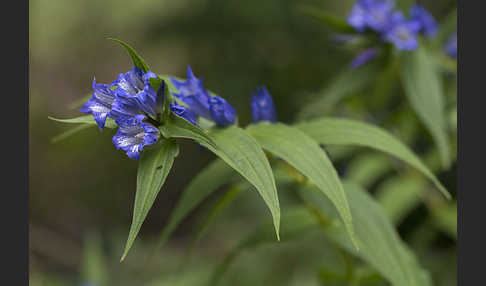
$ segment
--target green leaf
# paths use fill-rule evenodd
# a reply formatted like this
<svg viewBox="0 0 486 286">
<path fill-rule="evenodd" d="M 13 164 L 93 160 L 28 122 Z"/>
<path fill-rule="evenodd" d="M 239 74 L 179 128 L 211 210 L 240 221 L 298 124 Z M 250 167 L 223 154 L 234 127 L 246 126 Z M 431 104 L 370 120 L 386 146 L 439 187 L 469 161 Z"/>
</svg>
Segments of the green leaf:
<svg viewBox="0 0 486 286">
<path fill-rule="evenodd" d="M 249 134 L 253 136 L 262 147 L 270 152 L 283 159 L 303 174 L 317 186 L 323 194 L 327 196 L 333 203 L 343 220 L 352 241 L 355 242 L 352 219 L 347 200 L 338 175 L 331 162 L 324 151 L 319 147 L 318 143 L 297 128 L 278 123 L 273 125 L 267 122 L 263 122 L 258 124 L 249 126 L 247 130 Z"/>
<path fill-rule="evenodd" d="M 387 218 L 380 206 L 367 192 L 357 185 L 344 181 L 343 186 L 349 201 L 350 207 L 353 217 L 356 234 L 361 249 L 357 252 L 346 236 L 345 230 L 342 225 L 330 224 L 324 224 L 325 232 L 326 236 L 352 254 L 361 258 L 372 266 L 394 286 L 414 286 L 431 285 L 428 274 L 419 264 L 417 260 L 404 242 L 400 238 L 392 224 Z M 299 191 L 304 200 L 314 207 L 320 217 L 335 217 L 338 215 L 333 213 L 333 209 L 329 202 L 325 197 L 321 196 L 315 188 L 304 188 Z"/>
<path fill-rule="evenodd" d="M 272 215 L 277 238 L 279 241 L 280 210 L 277 192 L 273 173 L 269 163 L 263 151 L 254 138 L 249 135 L 242 129 L 236 126 L 232 126 L 222 129 L 215 129 L 209 130 L 208 136 L 216 143 L 217 148 L 209 144 L 205 141 L 198 142 L 209 149 L 239 173 L 255 187 L 268 207 Z"/>
<path fill-rule="evenodd" d="M 97 125 L 97 124 L 92 115 L 85 115 L 87 116 L 82 116 L 74 118 L 68 119 L 59 119 L 49 116 L 48 117 L 49 119 L 60 122 L 64 123 L 79 124 L 86 124 Z M 117 124 L 116 123 L 113 119 L 109 118 L 106 119 L 105 127 L 108 128 L 112 129 L 117 128 Z"/>
<path fill-rule="evenodd" d="M 336 103 L 355 92 L 360 91 L 371 84 L 375 78 L 378 70 L 376 65 L 374 63 L 370 63 L 359 68 L 360 69 L 353 70 L 347 67 L 331 81 L 329 85 L 312 97 L 313 98 L 318 98 L 309 102 L 303 107 L 296 117 L 302 119 L 307 119 L 325 114 L 331 112 Z"/>
<path fill-rule="evenodd" d="M 390 170 L 394 167 L 392 163 L 384 154 L 376 153 L 367 153 L 357 157 L 350 162 L 347 167 L 346 175 L 346 179 L 354 182 L 362 186 L 370 186 Z"/>
<path fill-rule="evenodd" d="M 394 177 L 382 183 L 378 188 L 376 192 L 376 197 L 384 211 L 391 220 L 393 222 L 397 225 L 403 220 L 408 213 L 422 202 L 423 198 L 423 194 L 427 188 L 426 182 L 422 179 L 414 176 L 405 176 L 403 177 Z"/>
<path fill-rule="evenodd" d="M 133 62 L 134 66 L 135 66 L 145 72 L 149 71 L 150 69 L 148 65 L 145 62 L 130 45 L 120 40 L 112 38 L 108 38 L 108 39 L 118 43 L 124 47 L 130 56 Z"/>
<path fill-rule="evenodd" d="M 156 197 L 164 183 L 171 168 L 175 158 L 178 154 L 179 150 L 177 145 L 174 140 L 163 140 L 161 144 L 156 148 L 146 150 L 142 153 L 137 174 L 137 189 L 135 199 L 132 222 L 124 252 L 121 259 L 123 261 L 132 245 L 141 227 L 141 226 L 153 204 Z"/>
<path fill-rule="evenodd" d="M 51 139 L 51 143 L 57 143 L 66 139 L 74 135 L 83 130 L 94 126 L 91 124 L 82 124 L 70 129 L 55 136 Z"/>
<path fill-rule="evenodd" d="M 412 53 L 407 53 L 401 58 L 402 80 L 405 93 L 411 105 L 432 136 L 437 145 L 441 155 L 442 165 L 447 168 L 450 164 L 450 153 L 447 132 L 447 123 L 444 112 L 443 91 L 442 83 L 437 69 L 429 52 L 421 45 L 417 50 Z"/>
<path fill-rule="evenodd" d="M 446 198 L 450 199 L 450 195 L 435 176 L 408 147 L 403 144 L 385 130 L 375 126 L 357 121 L 345 119 L 336 119 L 324 118 L 298 124 L 297 127 L 303 131 L 308 135 L 321 144 L 328 145 L 354 145 L 370 147 L 386 153 L 396 157 L 411 165 L 417 169 L 430 179 L 443 194 Z"/>
<path fill-rule="evenodd" d="M 441 230 L 447 233 L 453 237 L 453 238 L 457 239 L 457 202 L 452 202 L 454 203 L 441 205 L 432 208 L 431 214 L 433 223 Z"/>
<path fill-rule="evenodd" d="M 206 198 L 223 185 L 237 177 L 235 171 L 224 162 L 218 159 L 212 162 L 195 176 L 184 190 L 174 209 L 171 213 L 167 223 L 159 237 L 157 245 L 154 252 L 157 252 L 165 243 L 170 235 L 187 215 Z"/>
<path fill-rule="evenodd" d="M 335 17 L 331 14 L 323 10 L 314 7 L 306 6 L 299 6 L 299 10 L 305 14 L 309 15 L 313 17 L 323 23 L 331 27 L 335 30 L 339 32 L 348 33 L 357 33 L 355 29 L 346 22 L 346 21 L 339 18 Z"/>
<path fill-rule="evenodd" d="M 208 132 L 175 115 L 171 113 L 170 121 L 163 125 L 159 127 L 159 129 L 164 137 L 169 138 L 183 138 L 196 140 L 197 142 L 204 143 L 204 145 L 208 145 L 213 148 L 217 148 L 216 144 L 210 136 L 209 138 Z"/>
</svg>

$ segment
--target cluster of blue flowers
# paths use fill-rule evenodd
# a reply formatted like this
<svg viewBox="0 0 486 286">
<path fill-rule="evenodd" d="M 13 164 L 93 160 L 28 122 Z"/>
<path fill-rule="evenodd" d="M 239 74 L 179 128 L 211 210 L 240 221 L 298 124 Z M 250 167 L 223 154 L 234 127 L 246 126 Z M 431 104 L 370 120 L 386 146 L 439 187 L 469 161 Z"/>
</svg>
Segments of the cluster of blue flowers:
<svg viewBox="0 0 486 286">
<path fill-rule="evenodd" d="M 407 19 L 402 12 L 394 10 L 394 1 L 390 0 L 360 0 L 355 3 L 351 12 L 348 16 L 348 24 L 360 32 L 371 31 L 377 34 L 382 41 L 393 44 L 399 50 L 404 50 L 408 51 L 417 49 L 418 45 L 418 35 L 421 34 L 427 37 L 432 37 L 436 35 L 438 29 L 438 25 L 434 18 L 424 7 L 419 4 L 414 4 L 409 11 L 409 16 Z M 351 65 L 354 69 L 360 66 L 375 57 L 378 51 L 375 47 L 364 51 L 356 58 L 352 61 Z"/>
<path fill-rule="evenodd" d="M 130 72 L 119 74 L 118 78 L 109 85 L 97 83 L 93 80 L 92 88 L 94 92 L 91 98 L 81 108 L 81 112 L 92 114 L 101 131 L 104 127 L 108 117 L 115 120 L 119 128 L 113 139 L 113 143 L 117 149 L 123 149 L 131 159 L 138 159 L 142 150 L 145 146 L 154 144 L 158 139 L 160 135 L 158 129 L 153 125 L 144 121 L 146 118 L 156 122 L 160 116 L 160 111 L 164 98 L 165 84 L 162 80 L 157 91 L 151 84 L 151 80 L 157 80 L 157 76 L 151 71 L 145 72 L 135 67 Z"/>
<path fill-rule="evenodd" d="M 104 128 L 107 118 L 113 118 L 119 127 L 112 141 L 117 150 L 122 149 L 132 159 L 139 159 L 144 147 L 155 144 L 161 135 L 157 127 L 162 124 L 161 119 L 165 97 L 165 82 L 161 80 L 151 71 L 144 72 L 134 66 L 131 71 L 119 75 L 119 77 L 109 85 L 97 83 L 93 80 L 92 88 L 94 92 L 91 98 L 80 108 L 81 112 L 92 114 L 101 131 Z M 181 105 L 174 101 L 170 106 L 170 112 L 197 126 L 199 116 L 213 121 L 219 126 L 224 127 L 234 124 L 237 116 L 236 111 L 224 98 L 210 95 L 203 85 L 202 80 L 195 77 L 190 66 L 187 67 L 187 80 L 181 82 L 171 77 L 171 81 L 179 92 L 172 94 L 185 105 Z M 266 87 L 260 87 L 255 95 L 251 96 L 252 117 L 254 122 L 265 121 L 276 122 L 276 114 L 273 101 Z M 157 90 L 152 86 L 158 86 Z"/>
</svg>

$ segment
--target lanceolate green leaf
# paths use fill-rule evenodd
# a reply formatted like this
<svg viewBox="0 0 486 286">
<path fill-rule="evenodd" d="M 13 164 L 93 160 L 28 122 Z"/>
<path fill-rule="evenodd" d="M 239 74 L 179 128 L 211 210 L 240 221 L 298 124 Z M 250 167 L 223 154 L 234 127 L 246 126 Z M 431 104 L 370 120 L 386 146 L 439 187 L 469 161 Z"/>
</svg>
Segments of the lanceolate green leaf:
<svg viewBox="0 0 486 286">
<path fill-rule="evenodd" d="M 416 168 L 429 178 L 446 197 L 450 199 L 450 195 L 434 175 L 411 150 L 390 134 L 385 130 L 372 125 L 352 120 L 344 119 L 336 119 L 325 118 L 298 124 L 297 127 L 305 133 L 321 144 L 328 145 L 356 145 L 370 147 L 397 157 Z"/>
<path fill-rule="evenodd" d="M 345 230 L 341 225 L 331 224 L 324 225 L 326 236 L 351 253 L 361 258 L 372 266 L 394 286 L 422 286 L 430 285 L 430 280 L 426 271 L 421 267 L 416 259 L 406 245 L 400 238 L 392 224 L 387 218 L 380 206 L 368 193 L 357 185 L 345 181 L 343 185 L 349 201 L 350 207 L 353 217 L 356 235 L 360 245 L 360 250 L 356 251 L 346 236 Z M 336 216 L 332 207 L 325 197 L 321 196 L 315 188 L 303 188 L 300 193 L 306 202 L 312 205 L 318 211 L 319 215 L 331 218 Z"/>
<path fill-rule="evenodd" d="M 329 85 L 315 95 L 316 100 L 313 100 L 307 103 L 301 110 L 297 116 L 300 119 L 309 119 L 317 116 L 318 117 L 329 113 L 335 105 L 337 103 L 354 92 L 363 90 L 366 87 L 373 82 L 377 74 L 377 67 L 374 63 L 370 63 L 355 70 L 349 69 L 348 67 L 331 81 Z"/>
<path fill-rule="evenodd" d="M 353 242 L 355 242 L 351 215 L 348 203 L 338 175 L 331 162 L 324 151 L 319 147 L 318 143 L 297 128 L 278 123 L 272 124 L 265 122 L 249 126 L 247 130 L 249 134 L 253 136 L 262 147 L 272 153 L 286 161 L 303 174 L 315 184 L 323 194 L 327 196 L 333 203 L 340 215 Z"/>
<path fill-rule="evenodd" d="M 273 218 L 278 239 L 278 234 L 280 215 L 280 211 L 274 177 L 269 163 L 263 151 L 255 140 L 240 128 L 233 126 L 222 129 L 218 128 L 207 130 L 203 130 L 178 117 L 173 116 L 171 121 L 159 128 L 165 137 L 184 138 L 193 139 L 213 152 L 250 182 L 257 190 L 269 208 Z"/>
<path fill-rule="evenodd" d="M 197 140 L 195 141 L 202 143 L 203 141 L 205 145 L 209 145 L 216 149 L 216 145 L 212 138 L 209 137 L 207 132 L 183 119 L 172 114 L 171 113 L 170 121 L 166 124 L 162 125 L 159 129 L 163 135 L 167 138 L 183 138 Z"/>
<path fill-rule="evenodd" d="M 91 124 L 82 124 L 77 126 L 59 134 L 55 136 L 51 139 L 51 143 L 57 143 L 66 139 L 83 130 L 94 126 Z"/>
<path fill-rule="evenodd" d="M 427 183 L 424 178 L 410 175 L 404 175 L 406 176 L 394 177 L 383 182 L 378 188 L 376 192 L 376 198 L 382 207 L 388 218 L 397 226 L 405 217 L 408 213 L 423 201 L 423 194 L 427 189 Z"/>
<path fill-rule="evenodd" d="M 187 215 L 198 205 L 211 194 L 219 188 L 236 177 L 238 177 L 237 173 L 227 164 L 221 160 L 217 159 L 211 163 L 196 175 L 185 189 L 171 214 L 165 227 L 159 238 L 156 251 L 165 243 L 170 235 Z"/>
<path fill-rule="evenodd" d="M 134 65 L 138 68 L 146 72 L 150 69 L 148 65 L 145 62 L 130 45 L 120 40 L 112 38 L 108 38 L 108 39 L 118 43 L 124 47 L 130 56 L 132 60 Z"/>
<path fill-rule="evenodd" d="M 207 144 L 205 141 L 200 143 L 208 148 L 239 173 L 255 187 L 269 208 L 272 215 L 277 238 L 279 240 L 280 210 L 277 192 L 273 173 L 269 163 L 263 151 L 253 137 L 249 135 L 241 128 L 235 126 L 231 126 L 223 129 L 212 129 L 208 134 L 211 139 L 216 143 L 217 148 Z"/>
<path fill-rule="evenodd" d="M 156 197 L 163 185 L 171 168 L 175 158 L 179 154 L 178 146 L 174 140 L 163 140 L 161 145 L 157 148 L 146 150 L 142 153 L 138 169 L 137 178 L 137 185 L 132 222 L 124 252 L 121 259 L 123 261 L 132 245 L 141 227 L 141 226 L 153 204 Z"/>
<path fill-rule="evenodd" d="M 86 124 L 97 125 L 97 124 L 92 115 L 85 115 L 87 116 L 83 116 L 69 119 L 59 119 L 52 117 L 48 116 L 49 119 L 60 122 L 64 123 L 79 124 Z M 107 118 L 106 120 L 105 127 L 113 129 L 117 127 L 117 126 L 116 122 L 112 119 L 111 118 Z"/>
<path fill-rule="evenodd" d="M 449 146 L 446 127 L 447 127 L 446 119 L 444 114 L 443 91 L 442 83 L 437 68 L 427 50 L 422 45 L 415 52 L 406 54 L 401 58 L 402 78 L 405 93 L 412 107 L 431 134 L 439 149 L 443 166 L 447 168 L 450 164 Z"/>
</svg>

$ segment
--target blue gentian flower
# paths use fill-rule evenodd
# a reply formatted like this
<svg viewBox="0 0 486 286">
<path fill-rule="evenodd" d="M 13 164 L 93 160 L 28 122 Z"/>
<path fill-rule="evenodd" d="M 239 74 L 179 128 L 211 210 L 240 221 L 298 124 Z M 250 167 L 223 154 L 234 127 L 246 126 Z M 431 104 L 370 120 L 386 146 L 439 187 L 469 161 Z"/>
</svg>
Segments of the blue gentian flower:
<svg viewBox="0 0 486 286">
<path fill-rule="evenodd" d="M 445 52 L 451 57 L 453 58 L 457 58 L 457 30 L 447 41 L 444 47 Z"/>
<path fill-rule="evenodd" d="M 142 121 L 147 118 L 144 114 L 139 114 L 129 118 L 123 117 L 116 119 L 119 128 L 112 141 L 117 150 L 121 149 L 125 151 L 129 158 L 135 160 L 140 158 L 140 152 L 143 151 L 144 146 L 152 145 L 156 143 L 160 135 L 158 129 L 152 125 Z"/>
<path fill-rule="evenodd" d="M 419 32 L 423 34 L 428 37 L 432 37 L 436 35 L 438 29 L 438 25 L 435 19 L 434 18 L 422 5 L 418 4 L 414 4 L 411 8 L 410 10 L 410 14 L 411 20 L 417 21 L 421 26 Z"/>
<path fill-rule="evenodd" d="M 158 111 L 163 101 L 165 89 L 165 84 L 162 80 L 157 92 L 150 84 L 150 79 L 158 78 L 153 72 L 149 71 L 146 73 L 135 67 L 131 71 L 119 75 L 118 79 L 111 84 L 117 86 L 114 92 L 116 95 L 113 114 L 115 117 L 120 116 L 132 116 L 140 113 L 143 111 L 154 119 L 157 119 L 158 115 Z"/>
<path fill-rule="evenodd" d="M 392 12 L 394 7 L 394 2 L 386 0 L 358 0 L 354 5 L 352 10 L 347 19 L 350 26 L 354 27 L 357 31 L 363 32 L 367 27 L 377 32 L 381 32 L 385 30 L 387 26 Z"/>
<path fill-rule="evenodd" d="M 115 95 L 110 85 L 96 83 L 96 79 L 93 79 L 92 86 L 93 91 L 92 98 L 85 103 L 81 108 L 80 111 L 84 113 L 91 113 L 100 129 L 101 130 L 104 128 L 106 120 L 110 113 L 113 103 L 115 99 Z"/>
<path fill-rule="evenodd" d="M 418 46 L 418 39 L 417 34 L 421 27 L 420 23 L 416 21 L 412 20 L 406 20 L 401 10 L 393 13 L 391 18 L 390 23 L 386 31 L 384 32 L 383 37 L 387 42 L 393 43 L 395 47 L 399 50 L 415 50 Z"/>
<path fill-rule="evenodd" d="M 211 117 L 217 125 L 224 127 L 235 123 L 236 118 L 236 111 L 225 99 L 218 96 L 212 96 L 209 100 L 209 109 Z"/>
<path fill-rule="evenodd" d="M 272 122 L 276 122 L 276 111 L 274 103 L 272 98 L 265 86 L 257 88 L 257 94 L 252 93 L 251 98 L 251 110 L 252 118 L 253 122 L 266 121 Z"/>
<path fill-rule="evenodd" d="M 356 69 L 376 57 L 377 53 L 378 52 L 376 48 L 370 48 L 368 49 L 367 49 L 362 52 L 351 61 L 350 65 L 352 69 Z"/>
<path fill-rule="evenodd" d="M 197 116 L 193 111 L 186 107 L 181 105 L 174 104 L 170 104 L 170 108 L 173 113 L 179 117 L 180 117 L 188 121 L 194 125 L 197 125 Z"/>
<path fill-rule="evenodd" d="M 195 77 L 190 66 L 188 66 L 187 71 L 187 81 L 179 81 L 171 77 L 172 82 L 179 91 L 179 93 L 174 93 L 174 97 L 175 96 L 188 105 L 193 112 L 197 115 L 211 120 L 211 115 L 209 109 L 209 101 L 210 95 L 203 86 L 202 80 Z"/>
</svg>

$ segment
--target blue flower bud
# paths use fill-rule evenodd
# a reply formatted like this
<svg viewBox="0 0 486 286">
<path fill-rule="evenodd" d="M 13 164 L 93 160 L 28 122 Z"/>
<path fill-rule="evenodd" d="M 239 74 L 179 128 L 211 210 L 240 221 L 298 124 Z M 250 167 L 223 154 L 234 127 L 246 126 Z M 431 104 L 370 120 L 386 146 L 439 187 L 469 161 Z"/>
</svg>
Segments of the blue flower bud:
<svg viewBox="0 0 486 286">
<path fill-rule="evenodd" d="M 447 41 L 444 47 L 445 52 L 451 57 L 453 58 L 457 58 L 457 30 Z"/>
<path fill-rule="evenodd" d="M 353 59 L 350 65 L 352 69 L 356 69 L 376 57 L 377 53 L 377 49 L 375 48 L 369 48 L 371 49 L 366 49 Z"/>
<path fill-rule="evenodd" d="M 236 117 L 236 111 L 225 99 L 218 96 L 214 96 L 209 98 L 209 109 L 211 117 L 217 125 L 222 126 L 227 126 L 235 123 Z"/>
<path fill-rule="evenodd" d="M 183 118 L 184 119 L 197 126 L 197 115 L 191 110 L 190 109 L 180 105 L 174 104 L 170 104 L 170 108 L 173 113 L 179 117 Z"/>
<path fill-rule="evenodd" d="M 257 93 L 251 95 L 251 110 L 252 118 L 253 122 L 266 121 L 272 122 L 276 122 L 276 112 L 273 100 L 270 94 L 264 85 L 261 87 L 257 88 Z"/>
<path fill-rule="evenodd" d="M 210 95 L 203 86 L 202 79 L 197 79 L 193 73 L 191 68 L 192 67 L 188 66 L 187 71 L 187 80 L 183 81 L 179 81 L 173 78 L 171 80 L 175 87 L 178 89 L 179 93 L 174 93 L 174 95 L 189 106 L 189 107 L 196 115 L 211 119 L 209 108 L 209 101 Z"/>
</svg>

